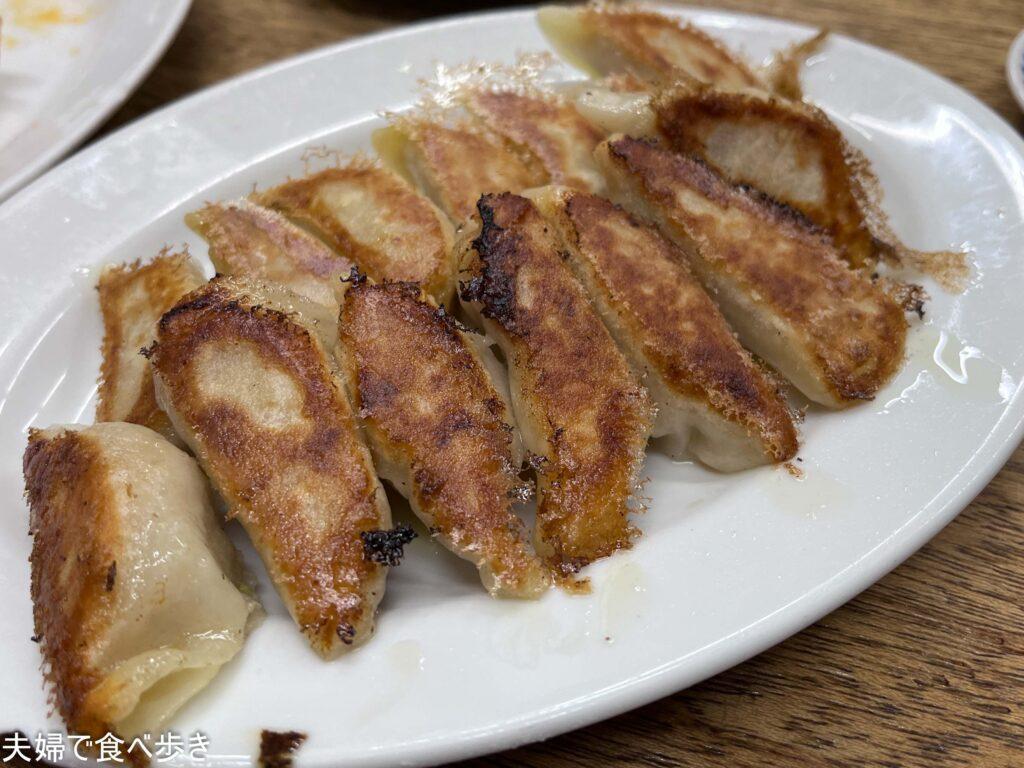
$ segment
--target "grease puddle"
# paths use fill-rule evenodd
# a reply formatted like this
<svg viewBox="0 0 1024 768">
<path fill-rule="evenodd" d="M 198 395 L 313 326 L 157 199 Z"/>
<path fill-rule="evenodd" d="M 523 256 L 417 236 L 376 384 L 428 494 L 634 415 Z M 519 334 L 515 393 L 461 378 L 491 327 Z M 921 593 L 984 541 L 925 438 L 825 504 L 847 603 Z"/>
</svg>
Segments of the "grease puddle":
<svg viewBox="0 0 1024 768">
<path fill-rule="evenodd" d="M 908 369 L 918 371 L 912 383 L 904 388 L 898 396 L 887 401 L 879 412 L 888 413 L 892 407 L 902 402 L 912 402 L 914 391 L 929 379 L 944 389 L 965 400 L 998 404 L 1007 403 L 1018 386 L 1008 371 L 989 357 L 980 349 L 963 341 L 949 330 L 926 324 L 912 331 L 907 344 Z"/>
</svg>

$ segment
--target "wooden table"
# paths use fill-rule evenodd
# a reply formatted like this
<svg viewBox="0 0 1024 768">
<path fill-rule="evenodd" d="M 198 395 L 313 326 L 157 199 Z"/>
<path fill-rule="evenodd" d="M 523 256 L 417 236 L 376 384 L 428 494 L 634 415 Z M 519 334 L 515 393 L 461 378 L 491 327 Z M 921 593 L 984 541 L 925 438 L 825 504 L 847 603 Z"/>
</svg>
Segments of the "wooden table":
<svg viewBox="0 0 1024 768">
<path fill-rule="evenodd" d="M 605 723 L 474 763 L 480 766 L 778 766 L 901 766 L 1024 766 L 1024 476 L 1024 451 L 1019 451 L 979 498 L 933 542 L 873 588 L 804 632 L 751 661 L 691 689 Z M 348 0 L 196 0 L 183 28 L 160 64 L 128 102 L 100 131 L 106 132 L 154 108 L 239 72 L 300 51 L 424 16 L 413 4 Z M 1020 130 L 1024 124 L 1005 85 L 1002 62 L 1013 35 L 1024 26 L 1024 0 L 715 0 L 696 4 L 775 15 L 827 27 L 898 52 L 938 72 L 976 94 Z M 433 13 L 452 13 L 462 8 L 446 0 L 445 7 L 424 3 Z"/>
</svg>

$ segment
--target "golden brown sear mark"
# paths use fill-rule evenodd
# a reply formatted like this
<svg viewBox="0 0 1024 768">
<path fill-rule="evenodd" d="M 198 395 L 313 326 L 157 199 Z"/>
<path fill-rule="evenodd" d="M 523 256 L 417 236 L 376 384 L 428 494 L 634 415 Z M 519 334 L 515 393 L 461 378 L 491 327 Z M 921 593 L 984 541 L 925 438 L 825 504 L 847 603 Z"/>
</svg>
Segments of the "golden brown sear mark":
<svg viewBox="0 0 1024 768">
<path fill-rule="evenodd" d="M 223 203 L 213 203 L 185 216 L 186 223 L 206 240 L 209 246 L 209 256 L 219 274 L 239 276 L 278 284 L 328 308 L 335 314 L 345 287 L 340 278 L 348 275 L 353 263 L 304 230 L 291 223 L 284 215 L 244 199 Z"/>
<path fill-rule="evenodd" d="M 324 170 L 307 177 L 288 182 L 253 196 L 256 202 L 282 212 L 323 239 L 340 255 L 359 266 L 360 270 L 374 279 L 417 282 L 440 303 L 447 303 L 454 289 L 455 278 L 452 254 L 453 235 L 451 225 L 437 207 L 392 171 L 358 156 L 343 166 Z"/>
<path fill-rule="evenodd" d="M 550 183 L 569 186 L 595 192 L 600 190 L 603 181 L 593 162 L 593 150 L 603 137 L 579 113 L 572 105 L 554 94 L 532 89 L 496 89 L 478 88 L 468 90 L 464 96 L 465 103 L 486 125 L 531 157 L 543 168 Z"/>
<path fill-rule="evenodd" d="M 849 165 L 854 152 L 828 117 L 814 106 L 757 93 L 731 93 L 710 88 L 682 85 L 659 92 L 652 102 L 659 131 L 674 150 L 699 157 L 736 184 L 747 184 L 798 210 L 827 233 L 851 265 L 857 268 L 874 264 L 877 250 L 862 209 L 869 191 L 858 174 L 859 167 Z"/>
<path fill-rule="evenodd" d="M 105 589 L 106 571 L 120 549 L 123 532 L 115 515 L 110 514 L 114 496 L 100 450 L 92 441 L 71 430 L 55 437 L 33 429 L 23 459 L 26 493 L 31 511 L 29 529 L 33 536 L 31 591 L 34 611 L 34 639 L 40 639 L 57 710 L 67 723 L 87 733 L 101 733 L 110 726 L 102 712 L 90 712 L 85 706 L 87 696 L 96 684 L 97 673 L 80 651 L 104 634 L 115 598 Z M 74 575 L 65 564 L 72 563 Z"/>
<path fill-rule="evenodd" d="M 349 388 L 357 401 L 378 471 L 408 497 L 414 511 L 447 548 L 478 566 L 484 586 L 495 596 L 536 597 L 550 585 L 547 570 L 527 547 L 524 526 L 511 507 L 524 489 L 518 477 L 519 457 L 514 454 L 512 419 L 507 402 L 488 374 L 487 369 L 474 342 L 448 314 L 425 299 L 417 286 L 408 283 L 362 284 L 353 285 L 346 295 L 339 321 L 339 358 L 348 372 Z"/>
<path fill-rule="evenodd" d="M 138 352 L 154 339 L 158 319 L 184 295 L 202 284 L 205 278 L 187 253 L 163 254 L 144 264 L 139 261 L 104 268 L 97 285 L 104 329 L 96 421 L 126 421 L 146 426 L 168 437 L 174 436 L 169 420 L 156 403 L 149 364 Z"/>
<path fill-rule="evenodd" d="M 714 468 L 730 472 L 759 464 L 785 462 L 798 451 L 797 432 L 788 408 L 775 383 L 740 345 L 717 307 L 685 265 L 685 256 L 659 233 L 604 198 L 565 188 L 544 190 L 537 204 L 561 233 L 576 274 L 588 290 L 612 334 L 636 369 L 645 373 L 644 382 L 659 410 L 652 436 L 669 436 L 672 453 L 689 451 Z"/>
<path fill-rule="evenodd" d="M 833 408 L 872 398 L 902 364 L 907 324 L 900 306 L 869 280 L 843 262 L 829 241 L 792 210 L 728 183 L 700 161 L 673 153 L 652 142 L 620 137 L 603 143 L 597 157 L 607 176 L 613 198 L 640 216 L 657 223 L 665 235 L 683 250 L 693 271 L 710 292 L 745 345 L 776 368 L 810 398 Z"/>
<path fill-rule="evenodd" d="M 187 297 L 160 320 L 158 340 L 151 353 L 159 397 L 222 496 L 249 533 L 288 609 L 318 654 L 330 657 L 366 640 L 372 632 L 374 612 L 383 592 L 386 569 L 364 557 L 361 532 L 390 527 L 390 512 L 350 406 L 340 386 L 331 352 L 335 322 L 329 315 L 314 325 L 309 319 L 316 306 L 289 292 L 234 278 L 219 277 Z"/>
<path fill-rule="evenodd" d="M 461 290 L 463 305 L 500 344 L 510 368 L 513 407 L 527 449 L 540 458 L 537 468 L 539 501 L 534 545 L 560 573 L 570 574 L 592 561 L 629 545 L 637 531 L 629 523 L 630 506 L 653 414 L 649 401 L 563 257 L 562 246 L 532 203 L 525 198 L 507 193 L 483 196 L 479 201 L 480 233 L 467 249 L 462 260 L 467 279 Z"/>
<path fill-rule="evenodd" d="M 541 29 L 562 56 L 594 77 L 627 74 L 651 83 L 671 83 L 680 80 L 694 80 L 713 84 L 723 88 L 766 88 L 765 84 L 742 59 L 713 38 L 689 23 L 646 9 L 601 4 L 570 7 L 549 6 L 539 9 L 538 18 Z"/>
</svg>

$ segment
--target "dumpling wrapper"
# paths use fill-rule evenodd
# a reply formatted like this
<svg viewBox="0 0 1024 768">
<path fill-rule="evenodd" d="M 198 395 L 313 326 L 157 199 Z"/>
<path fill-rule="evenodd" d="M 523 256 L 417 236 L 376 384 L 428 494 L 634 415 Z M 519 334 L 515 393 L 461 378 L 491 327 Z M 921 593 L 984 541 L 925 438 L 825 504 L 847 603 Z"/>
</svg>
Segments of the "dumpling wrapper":
<svg viewBox="0 0 1024 768">
<path fill-rule="evenodd" d="M 389 126 L 375 132 L 373 138 L 374 145 L 384 162 L 414 184 L 421 192 L 431 198 L 458 227 L 475 213 L 477 200 L 484 194 L 523 190 L 546 183 L 547 176 L 537 162 L 516 152 L 499 136 L 469 121 L 445 122 L 432 116 L 409 115 L 396 117 Z"/>
<path fill-rule="evenodd" d="M 214 512 L 204 476 L 193 459 L 153 431 L 135 424 L 109 422 L 87 427 L 70 426 L 31 431 L 23 462 L 33 539 L 31 588 L 35 626 L 56 708 L 72 731 L 98 736 L 111 730 L 126 739 L 145 732 L 154 733 L 183 703 L 204 687 L 239 650 L 258 605 L 243 585 L 242 567 Z"/>
<path fill-rule="evenodd" d="M 209 256 L 218 274 L 233 275 L 278 284 L 326 308 L 336 316 L 346 284 L 340 279 L 349 275 L 353 262 L 335 252 L 323 242 L 294 224 L 281 213 L 258 205 L 245 199 L 209 205 L 184 217 L 187 225 L 203 237 L 209 245 Z"/>
<path fill-rule="evenodd" d="M 430 200 L 415 191 L 405 179 L 379 164 L 357 156 L 346 165 L 324 170 L 306 177 L 289 181 L 253 196 L 256 202 L 279 211 L 318 236 L 342 257 L 356 264 L 362 272 L 379 281 L 408 281 L 418 283 L 442 305 L 450 301 L 456 280 L 452 249 L 454 235 L 449 220 Z"/>
<path fill-rule="evenodd" d="M 159 400 L 176 428 L 252 540 L 281 598 L 315 652 L 329 659 L 366 641 L 372 634 L 376 608 L 383 594 L 387 568 L 368 551 L 365 536 L 391 528 L 390 510 L 340 380 L 332 352 L 337 340 L 337 318 L 322 307 L 280 287 L 222 275 L 187 296 L 160 320 L 156 344 L 149 350 Z"/>
<path fill-rule="evenodd" d="M 206 282 L 203 273 L 187 253 L 160 254 L 147 264 L 139 262 L 105 267 L 100 276 L 97 287 L 104 328 L 101 369 L 96 416 L 97 421 L 125 421 L 140 424 L 155 430 L 172 440 L 176 440 L 169 420 L 156 403 L 149 364 L 139 352 L 154 340 L 158 319 L 183 296 Z"/>
<path fill-rule="evenodd" d="M 657 224 L 663 235 L 686 254 L 689 266 L 714 299 L 743 344 L 777 370 L 810 399 L 835 409 L 870 399 L 897 373 L 904 359 L 907 324 L 902 308 L 880 287 L 844 262 L 830 241 L 798 215 L 750 190 L 732 185 L 700 161 L 671 152 L 653 142 L 615 136 L 599 146 L 596 156 L 608 180 L 610 197 L 638 217 Z"/>
<path fill-rule="evenodd" d="M 502 380 L 491 376 L 500 367 L 490 351 L 457 324 L 452 317 L 425 298 L 415 284 L 359 282 L 346 292 L 339 323 L 338 359 L 347 375 L 349 392 L 358 407 L 377 470 L 407 497 L 416 515 L 448 549 L 477 566 L 484 586 L 496 597 L 536 598 L 551 585 L 547 570 L 527 546 L 525 528 L 513 509 L 513 502 L 530 491 L 517 476 L 523 460 Z"/>
<path fill-rule="evenodd" d="M 675 456 L 687 451 L 716 470 L 731 471 L 792 459 L 798 448 L 797 432 L 790 411 L 774 380 L 743 349 L 717 307 L 686 266 L 684 255 L 650 226 L 645 225 L 606 199 L 575 190 L 549 187 L 531 191 L 530 196 L 561 235 L 568 261 L 589 293 L 614 338 L 643 380 L 658 410 L 652 437 L 665 437 L 663 444 Z"/>
</svg>

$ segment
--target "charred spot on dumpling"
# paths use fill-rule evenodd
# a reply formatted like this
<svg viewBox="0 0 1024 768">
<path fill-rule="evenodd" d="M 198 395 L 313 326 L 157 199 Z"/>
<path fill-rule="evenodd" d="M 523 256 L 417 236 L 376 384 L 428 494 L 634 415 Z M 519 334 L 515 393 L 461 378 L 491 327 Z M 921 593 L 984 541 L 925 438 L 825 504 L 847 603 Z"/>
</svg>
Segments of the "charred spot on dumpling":
<svg viewBox="0 0 1024 768">
<path fill-rule="evenodd" d="M 111 563 L 106 573 L 105 580 L 105 591 L 109 592 L 112 591 L 115 585 L 117 570 L 117 563 L 115 559 Z"/>
<path fill-rule="evenodd" d="M 925 313 L 925 303 L 930 297 L 922 285 L 906 283 L 897 283 L 892 290 L 893 296 L 907 314 L 916 314 L 918 318 L 923 320 Z"/>
<path fill-rule="evenodd" d="M 350 284 L 354 286 L 360 285 L 366 282 L 367 276 L 360 272 L 358 266 L 354 265 L 350 269 L 348 276 L 344 276 L 340 278 L 341 282 Z"/>
<path fill-rule="evenodd" d="M 502 324 L 508 330 L 514 332 L 517 314 L 515 281 L 517 252 L 519 248 L 519 238 L 515 232 L 498 223 L 498 218 L 515 221 L 530 209 L 530 202 L 509 192 L 497 195 L 489 194 L 481 197 L 477 205 L 482 227 L 479 236 L 473 241 L 472 246 L 480 256 L 480 269 L 479 282 L 474 277 L 472 292 L 464 298 L 468 301 L 480 301 L 483 315 Z"/>
<path fill-rule="evenodd" d="M 380 529 L 361 532 L 360 537 L 363 543 L 364 555 L 369 561 L 392 567 L 398 566 L 404 554 L 404 547 L 418 536 L 408 524 L 402 523 L 389 530 Z"/>
<path fill-rule="evenodd" d="M 339 622 L 336 629 L 336 633 L 343 644 L 348 645 L 352 645 L 356 635 L 356 630 L 351 624 L 344 622 Z"/>
</svg>

